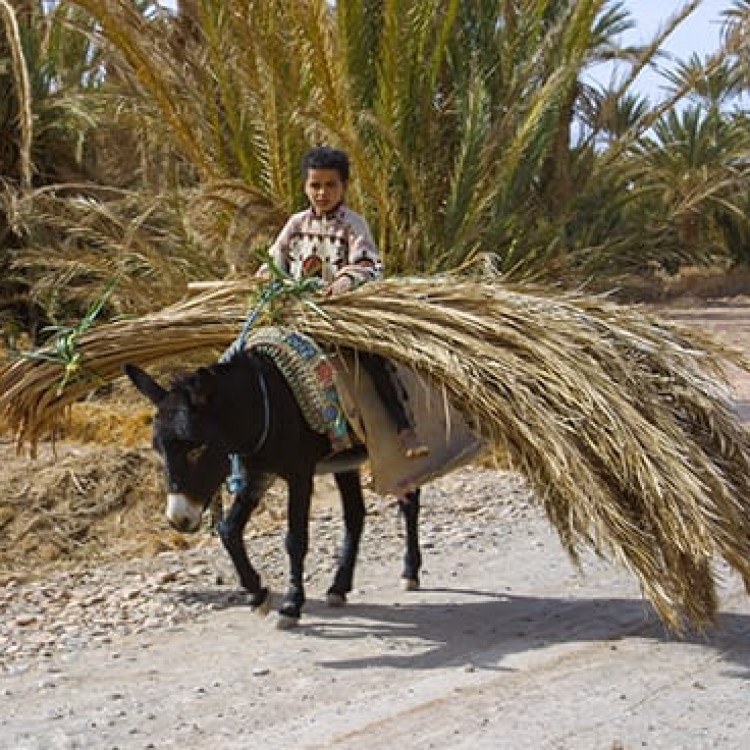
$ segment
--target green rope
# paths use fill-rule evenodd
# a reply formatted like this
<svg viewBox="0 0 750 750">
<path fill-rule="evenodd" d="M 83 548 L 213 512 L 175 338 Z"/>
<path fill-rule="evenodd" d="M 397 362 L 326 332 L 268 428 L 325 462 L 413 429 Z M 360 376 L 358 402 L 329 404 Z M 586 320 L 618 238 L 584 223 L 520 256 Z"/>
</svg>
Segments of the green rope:
<svg viewBox="0 0 750 750">
<path fill-rule="evenodd" d="M 266 254 L 266 263 L 271 276 L 270 285 L 274 290 L 270 297 L 270 316 L 272 321 L 277 322 L 279 303 L 289 297 L 294 298 L 311 308 L 314 312 L 329 320 L 330 316 L 310 297 L 319 295 L 323 286 L 323 281 L 316 277 L 305 277 L 297 280 L 288 275 L 285 271 L 279 268 L 270 254 Z"/>
<path fill-rule="evenodd" d="M 84 366 L 83 354 L 78 349 L 78 339 L 92 328 L 117 284 L 117 279 L 113 279 L 99 297 L 92 303 L 83 319 L 75 326 L 46 326 L 41 332 L 51 332 L 53 336 L 43 349 L 38 349 L 31 352 L 22 352 L 16 355 L 20 358 L 41 361 L 46 361 L 58 364 L 64 369 L 56 391 L 56 396 L 60 396 L 70 382 L 81 379 L 91 379 L 100 383 L 104 382 L 98 374 Z"/>
</svg>

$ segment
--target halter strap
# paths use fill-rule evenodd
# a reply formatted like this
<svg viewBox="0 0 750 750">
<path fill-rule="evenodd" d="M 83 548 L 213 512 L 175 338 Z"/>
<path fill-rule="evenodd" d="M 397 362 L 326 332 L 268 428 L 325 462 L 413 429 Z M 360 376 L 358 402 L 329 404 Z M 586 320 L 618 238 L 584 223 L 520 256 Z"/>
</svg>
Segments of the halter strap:
<svg viewBox="0 0 750 750">
<path fill-rule="evenodd" d="M 260 366 L 257 371 L 259 388 L 261 393 L 263 408 L 263 428 L 254 448 L 252 452 L 254 454 L 259 452 L 264 446 L 270 430 L 270 400 L 269 402 L 267 383 Z"/>
<path fill-rule="evenodd" d="M 256 443 L 252 450 L 252 454 L 256 454 L 264 447 L 270 431 L 270 423 L 271 411 L 266 380 L 263 374 L 262 370 L 259 365 L 257 370 L 258 382 L 263 408 L 263 427 Z M 242 469 L 241 458 L 239 454 L 234 453 L 229 455 L 230 465 L 230 471 L 227 481 L 227 488 L 230 493 L 235 495 L 243 489 L 245 484 L 245 477 Z"/>
</svg>

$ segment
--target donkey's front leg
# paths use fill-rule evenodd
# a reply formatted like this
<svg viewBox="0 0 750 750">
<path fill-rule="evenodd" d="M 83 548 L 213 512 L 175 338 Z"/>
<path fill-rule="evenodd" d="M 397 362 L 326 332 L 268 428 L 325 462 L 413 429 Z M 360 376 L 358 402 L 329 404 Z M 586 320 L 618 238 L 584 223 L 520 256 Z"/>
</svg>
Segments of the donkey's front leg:
<svg viewBox="0 0 750 750">
<path fill-rule="evenodd" d="M 365 507 L 359 471 L 349 471 L 335 474 L 335 480 L 340 493 L 343 507 L 345 534 L 333 583 L 327 593 L 327 603 L 331 606 L 341 606 L 346 603 L 346 595 L 352 590 L 354 573 L 365 516 Z"/>
<path fill-rule="evenodd" d="M 251 564 L 247 555 L 243 537 L 243 532 L 252 512 L 256 507 L 273 480 L 273 475 L 254 473 L 249 473 L 244 476 L 245 484 L 237 495 L 226 517 L 218 526 L 218 532 L 221 540 L 233 563 L 241 584 L 251 595 L 251 606 L 260 608 L 268 599 L 268 588 L 262 587 L 260 577 Z"/>
<path fill-rule="evenodd" d="M 313 488 L 313 471 L 302 476 L 297 476 L 288 480 L 288 526 L 286 538 L 286 549 L 289 559 L 289 584 L 279 610 L 280 618 L 278 623 L 280 628 L 293 627 L 298 623 L 305 600 L 304 583 L 304 563 L 309 545 L 309 520 L 311 500 Z"/>
</svg>

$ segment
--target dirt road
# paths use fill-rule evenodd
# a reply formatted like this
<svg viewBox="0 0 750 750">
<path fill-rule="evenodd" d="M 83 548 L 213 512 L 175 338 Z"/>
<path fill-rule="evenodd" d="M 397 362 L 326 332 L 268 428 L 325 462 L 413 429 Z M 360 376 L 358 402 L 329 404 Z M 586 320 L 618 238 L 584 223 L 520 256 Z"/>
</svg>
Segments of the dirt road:
<svg viewBox="0 0 750 750">
<path fill-rule="evenodd" d="M 6 640 L 15 650 L 0 681 L 0 747 L 15 750 L 66 748 L 184 750 L 265 748 L 438 749 L 693 750 L 750 748 L 750 611 L 742 583 L 729 573 L 721 590 L 722 614 L 716 631 L 679 640 L 668 634 L 640 596 L 634 577 L 600 560 L 587 558 L 581 572 L 572 567 L 551 530 L 515 476 L 487 471 L 463 471 L 426 489 L 424 519 L 425 570 L 421 592 L 401 592 L 397 583 L 402 545 L 392 512 L 381 504 L 371 509 L 355 590 L 346 609 L 330 610 L 322 601 L 340 528 L 336 514 L 320 513 L 315 523 L 306 613 L 297 631 L 277 631 L 273 615 L 264 619 L 250 612 L 236 592 L 218 542 L 151 563 L 127 560 L 78 581 L 67 578 L 19 587 L 4 603 L 10 623 Z M 273 534 L 253 546 L 277 592 L 281 588 L 281 539 Z M 749 316 L 716 323 L 732 344 L 748 346 Z M 125 610 L 151 606 L 132 629 L 108 627 Z M 62 642 L 72 611 L 95 613 L 79 624 L 76 637 Z M 738 399 L 750 398 L 747 381 L 738 382 Z M 160 563 L 168 574 L 154 581 Z"/>
</svg>

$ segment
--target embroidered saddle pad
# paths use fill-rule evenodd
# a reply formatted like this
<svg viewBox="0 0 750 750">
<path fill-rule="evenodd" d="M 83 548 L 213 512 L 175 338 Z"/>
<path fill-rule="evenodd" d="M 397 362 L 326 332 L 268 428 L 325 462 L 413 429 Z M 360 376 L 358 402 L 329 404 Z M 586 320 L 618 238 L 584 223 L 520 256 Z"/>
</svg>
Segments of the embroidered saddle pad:
<svg viewBox="0 0 750 750">
<path fill-rule="evenodd" d="M 334 453 L 352 447 L 353 442 L 349 433 L 347 421 L 341 407 L 334 381 L 334 371 L 330 360 L 320 347 L 310 338 L 298 332 L 280 327 L 269 326 L 260 329 L 249 337 L 246 346 L 262 353 L 269 357 L 283 374 L 293 392 L 308 425 L 315 431 L 329 436 Z"/>
</svg>

